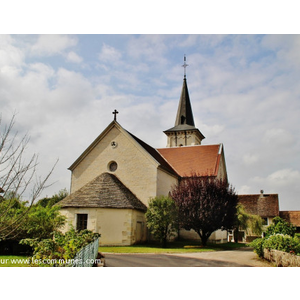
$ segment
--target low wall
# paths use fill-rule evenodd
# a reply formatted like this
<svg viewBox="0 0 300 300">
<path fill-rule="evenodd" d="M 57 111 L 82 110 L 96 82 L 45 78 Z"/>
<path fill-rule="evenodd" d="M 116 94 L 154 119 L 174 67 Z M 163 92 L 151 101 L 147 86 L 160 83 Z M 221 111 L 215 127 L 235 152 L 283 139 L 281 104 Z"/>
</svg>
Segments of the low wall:
<svg viewBox="0 0 300 300">
<path fill-rule="evenodd" d="M 280 251 L 271 249 L 272 250 L 264 249 L 264 258 L 272 262 L 275 262 L 277 267 L 300 267 L 300 256 L 299 256 L 285 252 Z"/>
</svg>

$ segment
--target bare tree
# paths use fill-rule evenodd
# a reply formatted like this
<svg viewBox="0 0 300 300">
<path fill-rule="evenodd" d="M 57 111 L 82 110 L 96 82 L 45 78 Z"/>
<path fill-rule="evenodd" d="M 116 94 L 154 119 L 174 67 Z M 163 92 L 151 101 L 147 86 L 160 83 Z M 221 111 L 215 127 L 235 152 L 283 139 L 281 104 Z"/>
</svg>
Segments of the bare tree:
<svg viewBox="0 0 300 300">
<path fill-rule="evenodd" d="M 48 174 L 43 178 L 37 176 L 38 155 L 34 154 L 27 160 L 25 156 L 25 151 L 30 139 L 26 133 L 20 140 L 17 132 L 13 133 L 13 129 L 16 115 L 14 113 L 8 125 L 2 124 L 2 117 L 0 114 L 0 192 L 3 196 L 0 196 L 0 239 L 12 238 L 18 235 L 18 229 L 22 224 L 32 205 L 37 198 L 46 187 L 47 182 L 54 169 L 56 162 Z M 27 202 L 26 208 L 21 211 L 19 210 L 13 209 L 16 202 L 16 198 L 21 199 L 24 194 L 26 194 Z M 31 192 L 27 191 L 31 188 Z"/>
</svg>

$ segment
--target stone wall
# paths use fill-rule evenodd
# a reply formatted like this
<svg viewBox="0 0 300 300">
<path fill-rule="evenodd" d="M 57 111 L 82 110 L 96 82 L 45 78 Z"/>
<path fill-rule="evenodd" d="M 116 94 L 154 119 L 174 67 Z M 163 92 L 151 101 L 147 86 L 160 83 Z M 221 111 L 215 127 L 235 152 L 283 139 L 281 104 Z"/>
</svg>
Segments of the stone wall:
<svg viewBox="0 0 300 300">
<path fill-rule="evenodd" d="M 264 258 L 270 261 L 270 262 L 274 262 L 278 267 L 300 267 L 300 256 L 299 256 L 285 252 L 280 251 L 272 249 L 271 250 L 265 249 L 264 250 Z"/>
<path fill-rule="evenodd" d="M 146 221 L 145 218 L 144 213 L 136 210 L 128 209 L 98 208 L 69 208 L 67 209 L 61 209 L 59 212 L 67 217 L 68 221 L 62 231 L 65 232 L 69 230 L 71 224 L 76 229 L 77 214 L 87 214 L 88 216 L 87 229 L 101 234 L 99 241 L 99 245 L 121 245 L 123 246 L 146 241 L 147 237 Z"/>
<path fill-rule="evenodd" d="M 156 195 L 159 196 L 168 196 L 170 191 L 171 191 L 173 186 L 175 186 L 178 182 L 178 178 L 172 175 L 171 175 L 165 171 L 158 168 L 157 173 L 157 190 Z"/>
</svg>

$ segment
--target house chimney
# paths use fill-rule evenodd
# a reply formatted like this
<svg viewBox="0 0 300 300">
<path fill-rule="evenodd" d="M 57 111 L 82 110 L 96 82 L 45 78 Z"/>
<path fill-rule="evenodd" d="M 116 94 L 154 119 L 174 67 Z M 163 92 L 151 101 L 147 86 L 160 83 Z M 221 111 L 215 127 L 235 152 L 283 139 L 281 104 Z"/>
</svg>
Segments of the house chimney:
<svg viewBox="0 0 300 300">
<path fill-rule="evenodd" d="M 261 196 L 263 196 L 264 192 L 263 190 L 260 190 Z"/>
</svg>

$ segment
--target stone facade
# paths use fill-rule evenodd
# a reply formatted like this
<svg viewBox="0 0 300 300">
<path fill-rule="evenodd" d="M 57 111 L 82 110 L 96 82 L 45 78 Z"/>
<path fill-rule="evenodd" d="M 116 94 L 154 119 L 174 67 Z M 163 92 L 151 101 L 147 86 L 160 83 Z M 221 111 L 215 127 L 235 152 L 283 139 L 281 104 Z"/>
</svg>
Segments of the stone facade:
<svg viewBox="0 0 300 300">
<path fill-rule="evenodd" d="M 191 130 L 185 130 L 187 131 L 182 131 L 176 132 L 178 131 L 169 132 L 165 132 L 168 137 L 167 142 L 167 147 L 173 147 L 190 146 L 201 145 L 201 137 L 197 131 Z"/>
<path fill-rule="evenodd" d="M 149 198 L 159 195 L 167 194 L 171 187 L 176 181 L 176 176 L 168 174 L 162 169 L 158 170 L 159 164 L 121 127 L 118 123 L 114 122 L 96 139 L 95 144 L 70 167 L 72 173 L 71 182 L 71 194 L 89 182 L 101 173 L 110 172 L 116 175 L 147 207 Z M 109 166 L 111 162 L 117 162 L 117 169 L 111 172 Z M 163 180 L 158 183 L 157 178 Z"/>
<path fill-rule="evenodd" d="M 136 210 L 130 209 L 97 208 L 76 208 L 70 207 L 61 209 L 61 214 L 67 216 L 68 223 L 63 232 L 69 230 L 71 224 L 76 229 L 77 215 L 80 214 L 87 214 L 88 218 L 87 229 L 101 234 L 101 238 L 99 240 L 99 245 L 131 245 L 135 243 L 146 241 L 147 237 L 146 223 L 144 213 Z"/>
</svg>

